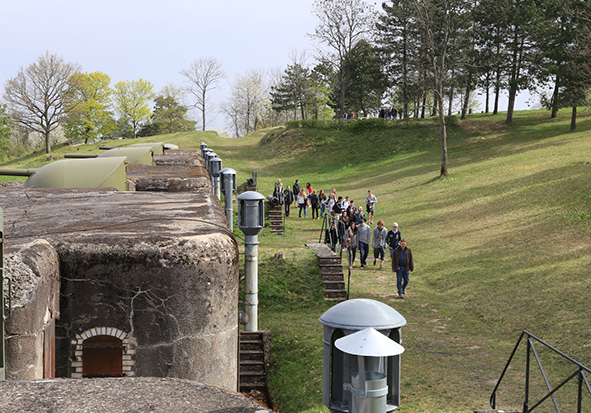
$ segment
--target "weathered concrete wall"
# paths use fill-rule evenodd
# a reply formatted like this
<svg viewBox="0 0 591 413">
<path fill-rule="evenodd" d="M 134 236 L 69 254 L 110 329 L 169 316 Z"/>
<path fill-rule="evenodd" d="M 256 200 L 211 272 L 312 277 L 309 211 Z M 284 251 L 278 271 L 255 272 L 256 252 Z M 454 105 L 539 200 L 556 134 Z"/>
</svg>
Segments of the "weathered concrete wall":
<svg viewBox="0 0 591 413">
<path fill-rule="evenodd" d="M 165 155 L 154 155 L 154 166 L 144 165 L 128 165 L 127 172 L 128 179 L 133 182 L 137 191 L 160 191 L 175 192 L 198 191 L 211 191 L 211 179 L 205 167 L 203 159 L 197 151 L 175 150 L 168 150 Z"/>
<path fill-rule="evenodd" d="M 134 338 L 136 344 L 135 373 L 139 376 L 179 377 L 236 390 L 238 369 L 237 352 L 238 333 L 237 312 L 238 284 L 238 250 L 217 198 L 207 191 L 183 193 L 143 192 L 126 193 L 107 190 L 64 189 L 34 189 L 6 188 L 0 192 L 0 204 L 4 209 L 6 242 L 46 239 L 57 251 L 61 266 L 61 317 L 58 324 L 57 373 L 68 377 L 72 371 L 71 342 L 76 336 L 94 327 L 110 327 L 124 331 Z"/>
<path fill-rule="evenodd" d="M 5 251 L 5 272 L 12 280 L 12 304 L 13 312 L 6 324 L 7 379 L 12 380 L 38 379 L 44 377 L 44 329 L 52 319 L 59 317 L 59 259 L 56 251 L 49 243 L 43 240 L 37 240 L 32 242 L 10 247 Z"/>
</svg>

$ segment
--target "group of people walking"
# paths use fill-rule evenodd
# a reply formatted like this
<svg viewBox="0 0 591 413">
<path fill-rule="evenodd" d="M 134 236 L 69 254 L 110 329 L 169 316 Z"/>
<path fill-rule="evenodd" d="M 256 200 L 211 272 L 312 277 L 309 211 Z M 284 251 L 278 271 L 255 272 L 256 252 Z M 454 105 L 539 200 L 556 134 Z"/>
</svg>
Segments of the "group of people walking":
<svg viewBox="0 0 591 413">
<path fill-rule="evenodd" d="M 317 193 L 309 182 L 302 189 L 297 178 L 292 188 L 288 185 L 284 189 L 280 179 L 275 184 L 273 195 L 283 205 L 286 217 L 289 217 L 292 204 L 296 204 L 299 209 L 299 218 L 307 218 L 307 208 L 311 207 L 313 220 L 323 219 L 327 214 L 329 223 L 325 236 L 325 242 L 334 252 L 339 245 L 347 255 L 350 267 L 354 267 L 357 251 L 359 249 L 360 269 L 366 269 L 370 244 L 372 244 L 374 258 L 373 263 L 374 267 L 379 263 L 378 269 L 382 271 L 386 252 L 388 248 L 393 270 L 397 276 L 397 290 L 399 298 L 404 298 L 409 280 L 409 272 L 414 270 L 414 263 L 411 250 L 407 246 L 406 240 L 402 238 L 398 223 L 394 222 L 390 231 L 386 230 L 383 219 L 379 219 L 376 226 L 372 231 L 370 226 L 373 222 L 377 197 L 369 190 L 365 200 L 365 212 L 362 206 L 356 206 L 354 201 L 348 197 L 337 196 L 337 192 L 334 188 L 328 196 L 323 189 Z"/>
</svg>

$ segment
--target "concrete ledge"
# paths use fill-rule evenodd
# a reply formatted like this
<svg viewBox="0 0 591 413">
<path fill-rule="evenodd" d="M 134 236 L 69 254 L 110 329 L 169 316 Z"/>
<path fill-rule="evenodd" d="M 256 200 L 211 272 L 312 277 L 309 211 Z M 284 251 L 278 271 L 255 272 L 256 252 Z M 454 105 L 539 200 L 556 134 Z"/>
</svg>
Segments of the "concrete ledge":
<svg viewBox="0 0 591 413">
<path fill-rule="evenodd" d="M 0 382 L 0 410 L 4 413 L 41 413 L 58 412 L 62 413 L 87 412 L 134 412 L 177 413 L 212 413 L 217 412 L 242 413 L 269 412 L 265 408 L 240 394 L 181 379 L 159 378 L 135 378 L 107 379 L 95 378 L 82 380 L 70 379 L 52 379 L 32 381 Z"/>
</svg>

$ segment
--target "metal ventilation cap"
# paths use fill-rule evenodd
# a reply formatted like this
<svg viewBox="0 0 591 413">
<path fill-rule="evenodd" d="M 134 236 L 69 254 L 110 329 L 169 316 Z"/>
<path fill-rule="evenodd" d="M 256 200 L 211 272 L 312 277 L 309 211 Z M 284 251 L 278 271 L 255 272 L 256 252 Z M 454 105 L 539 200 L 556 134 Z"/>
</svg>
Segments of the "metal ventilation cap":
<svg viewBox="0 0 591 413">
<path fill-rule="evenodd" d="M 359 356 L 384 357 L 399 355 L 405 351 L 404 347 L 372 328 L 370 327 L 339 339 L 335 341 L 335 346 L 345 353 Z"/>
<path fill-rule="evenodd" d="M 378 301 L 369 299 L 353 299 L 338 304 L 329 309 L 319 318 L 319 322 L 324 325 L 334 328 L 349 329 L 363 329 L 368 327 L 372 327 L 379 330 L 384 329 L 398 328 L 406 325 L 406 319 L 399 313 L 391 307 Z"/>
</svg>

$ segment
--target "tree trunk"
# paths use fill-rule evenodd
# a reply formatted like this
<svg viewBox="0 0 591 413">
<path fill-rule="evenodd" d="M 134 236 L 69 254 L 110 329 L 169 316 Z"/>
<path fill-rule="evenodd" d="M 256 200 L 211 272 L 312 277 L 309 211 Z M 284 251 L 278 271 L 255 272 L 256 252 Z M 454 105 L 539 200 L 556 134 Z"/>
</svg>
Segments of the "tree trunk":
<svg viewBox="0 0 591 413">
<path fill-rule="evenodd" d="M 439 114 L 440 138 L 441 149 L 442 155 L 441 165 L 440 176 L 448 176 L 448 160 L 447 153 L 446 132 L 446 128 L 445 117 L 444 113 L 440 109 Z M 439 100 L 439 106 L 442 107 L 443 105 L 443 99 L 441 94 L 438 98 Z"/>
<path fill-rule="evenodd" d="M 206 99 L 205 93 L 206 95 L 205 89 L 203 90 L 202 99 L 203 104 L 202 107 L 202 130 L 205 131 L 206 127 L 206 123 L 205 125 L 206 119 L 206 104 L 205 97 Z"/>
<path fill-rule="evenodd" d="M 50 131 L 45 130 L 45 144 L 46 154 L 50 154 L 51 152 L 50 135 Z"/>
<path fill-rule="evenodd" d="M 572 109 L 571 120 L 570 131 L 573 132 L 576 128 L 577 107 L 578 101 L 578 91 L 576 87 L 573 93 L 573 98 Z"/>
<path fill-rule="evenodd" d="M 559 88 L 559 80 L 558 75 L 556 76 L 555 87 L 553 92 L 552 101 L 552 107 L 551 118 L 553 119 L 557 117 L 558 108 Z"/>
<path fill-rule="evenodd" d="M 448 116 L 451 116 L 453 113 L 453 100 L 455 91 L 454 87 L 455 77 L 455 66 L 451 71 L 451 75 L 449 81 L 449 87 L 450 85 L 449 94 L 449 98 L 448 102 L 449 102 L 448 112 Z"/>
<path fill-rule="evenodd" d="M 423 93 L 423 97 L 421 111 L 421 119 L 424 119 L 425 117 L 425 113 L 426 103 L 427 93 Z"/>
<path fill-rule="evenodd" d="M 470 70 L 468 74 L 468 77 L 466 86 L 466 90 L 464 100 L 462 107 L 462 110 L 461 119 L 464 120 L 467 118 L 467 115 L 471 90 L 472 75 L 472 71 Z"/>
</svg>

